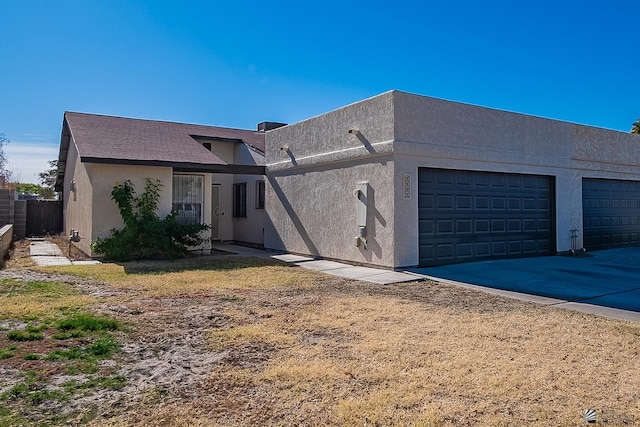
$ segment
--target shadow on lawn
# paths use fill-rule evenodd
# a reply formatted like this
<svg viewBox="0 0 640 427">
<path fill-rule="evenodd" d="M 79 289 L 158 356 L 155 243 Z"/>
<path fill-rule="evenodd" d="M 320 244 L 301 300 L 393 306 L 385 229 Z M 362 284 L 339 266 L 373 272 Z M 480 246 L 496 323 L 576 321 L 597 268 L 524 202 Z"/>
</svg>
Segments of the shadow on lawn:
<svg viewBox="0 0 640 427">
<path fill-rule="evenodd" d="M 212 258 L 204 256 L 202 257 L 195 257 L 176 260 L 154 260 L 134 261 L 117 264 L 122 266 L 126 274 L 161 274 L 175 272 L 181 272 L 189 270 L 198 270 L 227 271 L 248 268 L 279 265 L 278 266 L 284 265 L 278 262 L 265 259 L 249 257 L 238 257 Z"/>
</svg>

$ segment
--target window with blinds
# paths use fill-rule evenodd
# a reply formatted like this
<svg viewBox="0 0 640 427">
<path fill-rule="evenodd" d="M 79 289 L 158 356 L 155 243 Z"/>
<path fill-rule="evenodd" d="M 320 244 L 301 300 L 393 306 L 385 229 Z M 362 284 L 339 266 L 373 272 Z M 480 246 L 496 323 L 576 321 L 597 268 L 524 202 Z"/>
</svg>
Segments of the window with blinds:
<svg viewBox="0 0 640 427">
<path fill-rule="evenodd" d="M 177 214 L 176 218 L 178 223 L 185 224 L 201 224 L 203 220 L 203 206 L 204 198 L 203 185 L 204 177 L 200 175 L 173 174 L 172 208 Z"/>
</svg>

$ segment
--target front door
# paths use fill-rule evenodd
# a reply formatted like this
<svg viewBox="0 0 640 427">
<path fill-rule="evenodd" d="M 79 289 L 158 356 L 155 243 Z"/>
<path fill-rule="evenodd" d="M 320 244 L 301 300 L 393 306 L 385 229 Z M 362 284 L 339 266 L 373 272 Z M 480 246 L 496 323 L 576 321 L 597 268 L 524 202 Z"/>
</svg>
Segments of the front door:
<svg viewBox="0 0 640 427">
<path fill-rule="evenodd" d="M 220 240 L 220 233 L 219 229 L 220 219 L 220 184 L 213 184 L 212 187 L 211 210 L 212 208 L 211 217 L 211 240 Z"/>
</svg>

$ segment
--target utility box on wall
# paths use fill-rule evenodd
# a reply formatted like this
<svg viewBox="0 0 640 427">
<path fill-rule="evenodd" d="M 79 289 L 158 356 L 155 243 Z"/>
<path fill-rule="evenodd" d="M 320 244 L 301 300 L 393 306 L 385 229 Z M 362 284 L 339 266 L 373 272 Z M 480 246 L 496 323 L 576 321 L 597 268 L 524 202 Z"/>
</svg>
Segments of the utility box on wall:
<svg viewBox="0 0 640 427">
<path fill-rule="evenodd" d="M 368 189 L 369 187 L 368 182 L 361 182 L 356 185 L 354 192 L 356 199 L 357 232 L 355 242 L 358 247 L 363 243 L 364 249 L 367 249 L 367 212 L 369 196 L 368 195 Z"/>
</svg>

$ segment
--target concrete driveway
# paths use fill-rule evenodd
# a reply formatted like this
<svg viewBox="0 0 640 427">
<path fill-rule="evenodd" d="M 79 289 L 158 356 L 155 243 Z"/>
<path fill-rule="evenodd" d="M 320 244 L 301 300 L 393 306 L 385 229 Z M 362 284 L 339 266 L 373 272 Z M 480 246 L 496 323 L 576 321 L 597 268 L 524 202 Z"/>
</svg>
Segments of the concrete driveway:
<svg viewBox="0 0 640 427">
<path fill-rule="evenodd" d="M 539 296 L 552 299 L 548 301 L 536 301 L 555 305 L 570 304 L 574 306 L 591 305 L 595 309 L 582 311 L 599 312 L 598 307 L 636 312 L 622 317 L 640 321 L 640 247 L 625 248 L 596 251 L 577 256 L 556 256 L 479 262 L 417 269 L 411 271 L 432 277 L 513 292 Z"/>
</svg>

